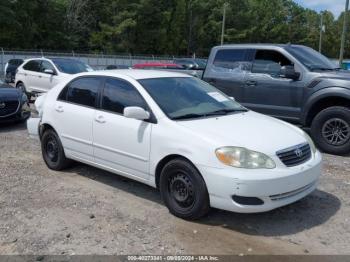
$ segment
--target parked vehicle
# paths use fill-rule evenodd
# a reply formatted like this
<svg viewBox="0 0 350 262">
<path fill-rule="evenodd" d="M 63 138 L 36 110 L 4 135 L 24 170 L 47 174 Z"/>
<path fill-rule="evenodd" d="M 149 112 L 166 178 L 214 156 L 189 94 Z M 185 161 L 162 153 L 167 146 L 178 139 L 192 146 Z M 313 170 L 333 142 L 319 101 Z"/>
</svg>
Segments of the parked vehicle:
<svg viewBox="0 0 350 262">
<path fill-rule="evenodd" d="M 108 65 L 105 69 L 105 70 L 109 70 L 122 69 L 130 69 L 130 67 L 126 65 Z"/>
<path fill-rule="evenodd" d="M 68 166 L 72 159 L 134 179 L 160 189 L 161 195 L 170 212 L 179 217 L 187 219 L 196 219 L 206 214 L 210 206 L 236 212 L 264 212 L 294 202 L 306 196 L 316 188 L 321 169 L 321 155 L 316 149 L 308 135 L 300 129 L 282 121 L 250 111 L 208 84 L 197 78 L 173 72 L 142 70 L 120 70 L 80 74 L 72 79 L 59 84 L 45 95 L 38 98 L 36 104 L 41 118 L 28 120 L 28 129 L 30 136 L 40 136 L 43 157 L 48 167 L 54 170 L 61 170 Z"/>
<path fill-rule="evenodd" d="M 8 83 L 13 83 L 15 79 L 15 76 L 17 68 L 25 61 L 22 59 L 10 59 L 5 65 L 4 72 L 5 78 L 5 82 Z"/>
<path fill-rule="evenodd" d="M 204 70 L 206 66 L 207 61 L 206 59 L 184 58 L 180 58 L 178 59 L 174 59 L 173 62 L 174 63 L 182 66 L 186 68 L 186 69 L 195 70 Z"/>
<path fill-rule="evenodd" d="M 255 111 L 269 115 L 298 124 L 305 128 L 311 128 L 311 135 L 319 148 L 328 153 L 339 154 L 346 154 L 350 152 L 350 72 L 338 68 L 324 56 L 309 47 L 298 45 L 247 44 L 243 45 L 231 45 L 214 47 L 211 52 L 203 78 L 228 95 L 233 97 L 243 105 Z"/>
<path fill-rule="evenodd" d="M 133 67 L 133 69 L 141 69 L 158 70 L 162 70 L 174 72 L 178 72 L 186 74 L 200 78 L 202 76 L 202 72 L 200 72 L 197 70 L 188 69 L 181 65 L 176 64 L 172 63 L 142 63 L 140 64 L 135 64 Z"/>
<path fill-rule="evenodd" d="M 178 69 L 182 70 L 186 69 L 183 66 L 172 63 L 141 63 L 133 65 L 133 69 Z"/>
<path fill-rule="evenodd" d="M 20 90 L 0 81 L 0 124 L 7 122 L 19 122 L 24 121 L 28 119 L 30 115 L 30 108 L 28 102 L 27 96 Z"/>
<path fill-rule="evenodd" d="M 17 70 L 16 79 L 15 78 L 16 87 L 24 91 L 29 97 L 33 94 L 37 93 L 46 92 L 60 82 L 68 77 L 68 76 L 83 72 L 93 71 L 93 69 L 88 65 L 80 61 L 72 59 L 64 58 L 54 58 L 50 59 L 44 58 L 35 58 L 26 60 Z"/>
</svg>

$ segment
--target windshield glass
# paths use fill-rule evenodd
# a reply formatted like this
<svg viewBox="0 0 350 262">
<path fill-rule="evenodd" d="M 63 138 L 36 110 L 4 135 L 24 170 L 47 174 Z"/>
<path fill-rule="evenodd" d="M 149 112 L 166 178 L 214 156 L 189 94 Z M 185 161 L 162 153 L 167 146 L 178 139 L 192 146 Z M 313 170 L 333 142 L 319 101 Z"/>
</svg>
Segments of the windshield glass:
<svg viewBox="0 0 350 262">
<path fill-rule="evenodd" d="M 52 59 L 52 60 L 58 69 L 60 71 L 67 74 L 75 74 L 85 72 L 89 72 L 94 70 L 88 65 L 82 62 L 76 60 L 70 59 Z"/>
<path fill-rule="evenodd" d="M 215 88 L 203 81 L 196 78 L 186 77 L 173 77 L 169 78 L 159 78 L 138 80 L 139 82 L 146 90 L 169 118 L 174 120 L 179 119 L 193 118 L 206 117 L 214 115 L 223 115 L 234 112 L 241 111 L 246 111 L 246 109 L 239 104 L 228 97 Z"/>
<path fill-rule="evenodd" d="M 290 53 L 297 59 L 305 66 L 309 69 L 312 70 L 333 70 L 337 68 L 335 64 L 332 63 L 328 58 L 324 56 L 320 53 L 311 48 L 303 46 L 287 46 L 285 49 Z"/>
</svg>

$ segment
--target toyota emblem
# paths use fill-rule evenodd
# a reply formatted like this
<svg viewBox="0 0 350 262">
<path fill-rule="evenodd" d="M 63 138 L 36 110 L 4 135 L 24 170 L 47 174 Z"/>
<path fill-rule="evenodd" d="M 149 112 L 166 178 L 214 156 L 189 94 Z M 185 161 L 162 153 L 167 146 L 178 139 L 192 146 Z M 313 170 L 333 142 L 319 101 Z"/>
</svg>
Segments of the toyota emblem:
<svg viewBox="0 0 350 262">
<path fill-rule="evenodd" d="M 1 109 L 5 108 L 6 104 L 4 102 L 0 102 L 0 109 Z"/>
<path fill-rule="evenodd" d="M 300 158 L 301 156 L 302 158 L 303 154 L 302 150 L 298 148 L 298 150 L 297 148 L 294 152 L 296 156 Z"/>
</svg>

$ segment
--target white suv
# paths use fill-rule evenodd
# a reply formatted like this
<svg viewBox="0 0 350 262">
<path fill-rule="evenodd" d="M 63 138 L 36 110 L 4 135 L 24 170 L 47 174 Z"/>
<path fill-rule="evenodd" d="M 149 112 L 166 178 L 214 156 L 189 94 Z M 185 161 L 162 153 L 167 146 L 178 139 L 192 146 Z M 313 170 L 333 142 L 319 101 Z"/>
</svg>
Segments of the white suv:
<svg viewBox="0 0 350 262">
<path fill-rule="evenodd" d="M 93 71 L 90 66 L 81 62 L 77 60 L 65 58 L 54 58 L 50 59 L 42 58 L 31 59 L 25 60 L 23 64 L 17 69 L 15 80 L 16 87 L 21 89 L 30 96 L 31 94 L 36 93 L 46 92 L 60 82 L 73 74 L 84 72 Z"/>
<path fill-rule="evenodd" d="M 264 212 L 297 201 L 315 190 L 321 171 L 321 155 L 307 134 L 300 129 L 282 121 L 248 110 L 215 88 L 199 79 L 184 74 L 161 71 L 135 70 L 116 70 L 81 74 L 68 81 L 58 85 L 45 95 L 38 98 L 35 104 L 41 118 L 28 120 L 28 129 L 30 136 L 40 136 L 43 157 L 48 167 L 55 170 L 66 168 L 71 159 L 104 169 L 159 188 L 165 204 L 173 214 L 182 218 L 195 219 L 205 214 L 212 207 L 238 212 Z"/>
</svg>

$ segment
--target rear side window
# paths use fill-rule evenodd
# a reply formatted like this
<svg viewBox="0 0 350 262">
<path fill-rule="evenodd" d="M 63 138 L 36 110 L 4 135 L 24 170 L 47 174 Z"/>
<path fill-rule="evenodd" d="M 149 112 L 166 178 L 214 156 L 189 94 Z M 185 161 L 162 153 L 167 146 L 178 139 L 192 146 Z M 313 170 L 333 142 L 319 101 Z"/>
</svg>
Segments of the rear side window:
<svg viewBox="0 0 350 262">
<path fill-rule="evenodd" d="M 23 66 L 23 69 L 30 71 L 32 71 L 39 72 L 40 70 L 40 65 L 41 61 L 39 60 L 32 60 L 28 62 Z"/>
<path fill-rule="evenodd" d="M 109 78 L 110 79 L 106 79 L 105 86 L 103 90 L 102 101 L 102 109 L 108 111 L 123 114 L 124 108 L 130 106 L 137 106 L 145 109 L 147 108 L 146 104 L 144 100 L 137 90 L 131 84 L 127 82 L 122 80 Z"/>
<path fill-rule="evenodd" d="M 249 65 L 247 57 L 247 54 L 248 50 L 246 49 L 222 49 L 217 52 L 213 63 L 215 67 L 223 68 L 228 69 L 232 69 L 239 68 L 244 69 Z"/>
<path fill-rule="evenodd" d="M 95 107 L 98 95 L 98 90 L 101 82 L 99 78 L 93 77 L 83 77 L 85 78 L 80 78 L 71 82 L 63 89 L 58 98 L 60 100 L 70 102 L 72 103 L 90 107 Z"/>
</svg>

